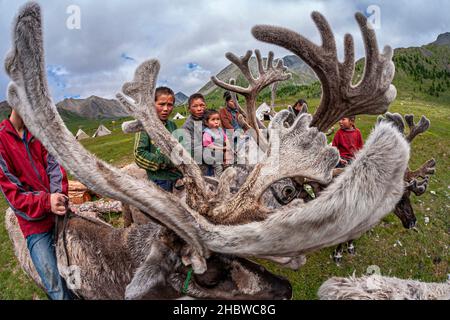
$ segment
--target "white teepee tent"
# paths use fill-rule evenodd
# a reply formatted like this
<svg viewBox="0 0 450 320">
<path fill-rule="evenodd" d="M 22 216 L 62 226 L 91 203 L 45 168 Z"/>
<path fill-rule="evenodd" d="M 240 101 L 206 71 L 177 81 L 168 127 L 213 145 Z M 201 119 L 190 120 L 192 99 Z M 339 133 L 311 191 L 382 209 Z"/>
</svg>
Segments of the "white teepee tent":
<svg viewBox="0 0 450 320">
<path fill-rule="evenodd" d="M 96 131 L 93 136 L 93 138 L 98 137 L 105 136 L 111 134 L 111 131 L 105 127 L 105 126 L 101 124 Z"/>
<path fill-rule="evenodd" d="M 179 113 L 177 113 L 173 118 L 173 120 L 185 119 L 185 117 Z"/>
<path fill-rule="evenodd" d="M 90 137 L 81 129 L 79 129 L 75 136 L 76 140 L 82 140 Z"/>
<path fill-rule="evenodd" d="M 256 113 L 256 117 L 261 121 L 265 120 L 264 119 L 264 114 L 269 114 L 271 110 L 269 106 L 264 102 L 257 108 Z"/>
</svg>

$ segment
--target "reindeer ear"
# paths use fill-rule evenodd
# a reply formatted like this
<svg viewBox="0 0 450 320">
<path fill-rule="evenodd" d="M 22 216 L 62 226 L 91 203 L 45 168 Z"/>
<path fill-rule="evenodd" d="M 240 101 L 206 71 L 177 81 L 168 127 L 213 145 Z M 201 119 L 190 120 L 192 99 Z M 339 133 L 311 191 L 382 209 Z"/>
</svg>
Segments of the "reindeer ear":
<svg viewBox="0 0 450 320">
<path fill-rule="evenodd" d="M 137 269 L 130 283 L 127 285 L 125 293 L 125 299 L 130 300 L 137 300 L 142 299 L 148 295 L 151 295 L 152 290 L 166 286 L 165 279 L 167 278 L 170 268 L 169 264 L 172 259 L 167 259 L 168 250 L 165 246 L 158 242 L 154 242 L 151 247 L 149 254 L 143 263 Z"/>
</svg>

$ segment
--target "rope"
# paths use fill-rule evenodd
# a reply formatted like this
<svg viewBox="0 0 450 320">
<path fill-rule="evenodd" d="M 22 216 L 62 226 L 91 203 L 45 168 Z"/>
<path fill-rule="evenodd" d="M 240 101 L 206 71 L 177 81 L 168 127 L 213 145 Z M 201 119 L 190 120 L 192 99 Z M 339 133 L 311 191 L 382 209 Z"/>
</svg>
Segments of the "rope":
<svg viewBox="0 0 450 320">
<path fill-rule="evenodd" d="M 189 284 L 192 276 L 193 268 L 191 268 L 193 267 L 189 268 L 185 281 L 183 287 L 181 291 L 182 291 L 182 293 L 186 295 L 187 293 Z"/>
</svg>

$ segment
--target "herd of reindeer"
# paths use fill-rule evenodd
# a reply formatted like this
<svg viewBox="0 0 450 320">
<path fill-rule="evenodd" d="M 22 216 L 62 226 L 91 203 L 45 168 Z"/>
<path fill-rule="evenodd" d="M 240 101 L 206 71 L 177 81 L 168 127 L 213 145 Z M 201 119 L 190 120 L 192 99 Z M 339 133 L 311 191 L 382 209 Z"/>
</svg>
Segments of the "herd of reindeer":
<svg viewBox="0 0 450 320">
<path fill-rule="evenodd" d="M 201 299 L 292 299 L 292 286 L 286 278 L 274 274 L 250 259 L 266 259 L 295 270 L 306 263 L 306 254 L 357 238 L 375 226 L 392 211 L 400 218 L 405 228 L 415 228 L 416 221 L 410 199 L 412 193 L 418 196 L 426 191 L 430 175 L 434 174 L 436 162 L 432 158 L 415 171 L 409 169 L 410 142 L 428 129 L 430 122 L 425 116 L 415 122 L 413 115 L 388 114 L 388 107 L 396 97 L 396 89 L 392 84 L 395 72 L 392 49 L 387 45 L 380 53 L 375 34 L 362 13 L 355 14 L 365 45 L 365 68 L 361 81 L 352 85 L 355 65 L 353 36 L 346 34 L 344 41 L 345 55 L 342 62 L 338 60 L 335 38 L 327 21 L 319 12 L 313 12 L 312 17 L 321 34 L 322 42 L 320 47 L 296 32 L 277 26 L 255 25 L 250 32 L 258 40 L 283 47 L 299 57 L 314 70 L 323 87 L 319 106 L 313 116 L 305 109 L 297 115 L 290 108 L 276 113 L 267 127 L 256 118 L 256 98 L 263 89 L 275 83 L 289 79 L 286 67 L 270 52 L 265 60 L 256 49 L 257 76 L 250 69 L 251 51 L 240 57 L 228 52 L 225 56 L 239 68 L 248 83 L 246 88 L 212 77 L 214 84 L 246 98 L 244 111 L 248 125 L 253 131 L 253 141 L 264 155 L 258 162 L 231 166 L 217 179 L 203 176 L 199 167 L 157 117 L 154 105 L 154 92 L 160 65 L 157 60 L 148 60 L 139 65 L 132 81 L 124 84 L 117 98 L 134 120 L 123 125 L 124 132 L 146 131 L 164 155 L 177 164 L 184 177 L 184 191 L 177 194 L 165 192 L 140 174 L 126 169 L 119 169 L 97 158 L 86 150 L 66 127 L 53 103 L 47 82 L 40 5 L 31 1 L 21 8 L 13 25 L 12 47 L 5 59 L 5 67 L 11 81 L 8 87 L 8 102 L 22 117 L 27 127 L 59 162 L 92 191 L 122 203 L 127 222 L 125 227 L 116 228 L 100 219 L 74 213 L 58 221 L 56 250 L 59 270 L 76 296 L 82 299 L 174 299 L 187 297 Z M 319 299 L 450 299 L 450 283 L 430 283 L 373 275 L 369 276 L 328 279 L 318 290 Z M 381 115 L 356 160 L 338 175 L 334 174 L 339 155 L 337 149 L 327 144 L 326 133 L 341 117 L 360 114 Z M 6 226 L 21 268 L 41 287 L 41 281 L 32 263 L 13 210 L 6 211 Z M 305 184 L 315 185 L 315 199 L 302 192 Z M 184 285 L 189 273 L 194 272 L 191 281 Z"/>
</svg>

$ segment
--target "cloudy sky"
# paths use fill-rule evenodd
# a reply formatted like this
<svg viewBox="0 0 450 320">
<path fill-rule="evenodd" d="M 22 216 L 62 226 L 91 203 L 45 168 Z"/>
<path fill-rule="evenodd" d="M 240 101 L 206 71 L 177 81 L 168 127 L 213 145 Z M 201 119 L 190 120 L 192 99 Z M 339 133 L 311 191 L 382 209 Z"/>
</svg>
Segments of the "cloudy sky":
<svg viewBox="0 0 450 320">
<path fill-rule="evenodd" d="M 172 87 L 175 92 L 182 91 L 188 95 L 196 91 L 229 63 L 224 54 L 229 51 L 242 56 L 248 49 L 261 49 L 264 55 L 271 49 L 278 58 L 288 54 L 286 50 L 256 41 L 249 32 L 254 24 L 270 24 L 283 26 L 294 30 L 319 43 L 319 35 L 309 15 L 314 9 L 324 14 L 333 28 L 341 53 L 343 37 L 348 32 L 354 35 L 358 57 L 363 56 L 363 47 L 358 27 L 354 19 L 354 12 L 359 11 L 371 17 L 377 25 L 376 31 L 380 47 L 388 44 L 395 48 L 400 47 L 419 46 L 434 41 L 438 34 L 450 31 L 449 17 L 450 1 L 444 0 L 351 1 L 335 0 L 195 0 L 154 1 L 150 0 L 42 0 L 38 2 L 43 6 L 47 74 L 54 100 L 58 101 L 66 97 L 78 97 L 85 98 L 94 95 L 112 98 L 124 82 L 130 80 L 137 65 L 145 59 L 156 58 L 162 63 L 158 84 Z M 0 55 L 4 57 L 10 45 L 10 27 L 17 10 L 26 0 L 0 0 Z M 0 73 L 0 100 L 4 100 L 8 79 L 2 67 Z M 67 22 L 76 27 L 72 9 L 73 4 L 80 9 L 80 29 L 67 27 Z M 373 6 L 380 9 L 374 13 Z"/>
</svg>

